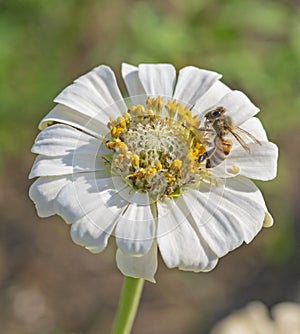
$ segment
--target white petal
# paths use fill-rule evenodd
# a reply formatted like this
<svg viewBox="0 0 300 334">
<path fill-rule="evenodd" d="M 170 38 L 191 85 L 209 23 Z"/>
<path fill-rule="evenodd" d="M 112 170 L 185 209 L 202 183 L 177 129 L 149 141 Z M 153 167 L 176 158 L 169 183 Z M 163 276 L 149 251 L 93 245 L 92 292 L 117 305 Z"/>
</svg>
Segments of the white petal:
<svg viewBox="0 0 300 334">
<path fill-rule="evenodd" d="M 220 257 L 241 245 L 244 240 L 248 244 L 261 229 L 265 218 L 265 205 L 260 192 L 258 188 L 248 180 L 242 177 L 234 177 L 236 178 L 227 179 L 223 185 L 219 180 L 218 185 L 210 185 L 203 182 L 199 187 L 199 191 L 193 190 L 183 195 L 186 202 L 190 204 L 191 213 L 203 238 L 216 255 Z"/>
<path fill-rule="evenodd" d="M 100 253 L 107 245 L 108 240 L 128 203 L 126 199 L 128 198 L 131 189 L 118 177 L 106 179 L 96 178 L 91 176 L 90 178 L 79 178 L 74 182 L 72 186 L 65 187 L 60 193 L 57 199 L 57 203 L 56 208 L 59 214 L 68 222 L 73 222 L 71 229 L 71 236 L 74 242 L 85 247 L 90 251 L 94 253 Z M 115 189 L 118 183 L 124 185 L 122 190 Z"/>
<path fill-rule="evenodd" d="M 172 97 L 176 78 L 176 70 L 172 65 L 168 64 L 139 64 L 139 77 L 142 84 L 146 92 L 147 96 L 155 97 L 158 96 L 164 97 L 167 99 Z"/>
<path fill-rule="evenodd" d="M 72 154 L 90 154 L 94 155 L 98 154 L 101 146 L 102 155 L 103 153 L 109 154 L 109 150 L 102 145 L 102 141 L 74 128 L 66 125 L 61 124 L 57 124 L 47 128 L 40 132 L 36 139 L 31 151 L 36 154 L 39 154 L 47 156 L 61 156 L 70 154 L 72 151 Z"/>
<path fill-rule="evenodd" d="M 29 177 L 64 175 L 84 172 L 106 170 L 105 162 L 102 156 L 108 153 L 107 149 L 100 140 L 94 138 L 80 131 L 64 125 L 54 125 L 43 130 L 38 136 L 35 144 L 32 149 L 33 153 L 41 154 L 36 159 L 34 163 Z"/>
<path fill-rule="evenodd" d="M 48 157 L 40 155 L 35 159 L 32 169 L 28 177 L 31 178 L 42 176 L 54 176 L 71 174 L 78 173 L 97 171 L 101 171 L 106 172 L 106 167 L 103 159 L 101 155 L 95 154 L 85 154 L 73 152 L 70 152 L 70 154 L 62 156 L 54 157 Z"/>
<path fill-rule="evenodd" d="M 177 267 L 182 270 L 193 271 L 210 270 L 217 264 L 217 258 L 205 248 L 201 242 L 197 233 L 187 220 L 187 213 L 180 208 L 175 201 L 170 201 L 163 203 L 158 203 L 158 227 L 157 236 L 158 244 L 163 260 L 169 268 Z"/>
<path fill-rule="evenodd" d="M 71 176 L 65 176 L 61 177 L 41 177 L 36 180 L 31 186 L 29 190 L 29 196 L 36 206 L 37 212 L 40 217 L 48 217 L 55 214 L 56 212 L 54 208 L 54 202 L 57 195 L 63 187 L 71 182 Z"/>
<path fill-rule="evenodd" d="M 120 206 L 118 202 L 120 198 L 112 198 L 109 208 L 102 203 L 100 204 L 89 196 L 88 195 L 89 200 L 93 200 L 94 207 L 89 211 L 81 218 L 72 224 L 71 231 L 71 236 L 73 241 L 77 244 L 83 246 L 93 253 L 98 253 L 102 251 L 107 245 L 108 239 L 112 233 L 115 227 L 124 208 L 122 206 L 116 210 L 112 210 L 111 208 L 113 205 L 117 207 Z M 81 204 L 84 205 L 86 202 Z"/>
<path fill-rule="evenodd" d="M 94 117 L 89 116 L 75 110 L 67 107 L 63 105 L 58 104 L 43 118 L 39 125 L 39 129 L 42 130 L 51 125 L 55 122 L 56 123 L 61 123 L 69 125 L 75 127 L 88 133 L 98 138 L 103 138 L 109 131 L 107 125 L 107 123 L 105 124 L 99 120 L 99 114 Z"/>
<path fill-rule="evenodd" d="M 139 78 L 138 67 L 133 66 L 125 63 L 123 63 L 122 66 L 122 75 L 124 80 L 132 102 L 135 105 L 145 105 L 146 99 L 147 99 L 147 95 L 145 90 Z"/>
<path fill-rule="evenodd" d="M 197 68 L 193 66 L 188 66 L 180 70 L 178 80 L 174 94 L 173 98 L 182 103 L 190 106 L 195 104 L 197 100 L 205 94 L 221 76 L 221 75 L 215 72 L 205 70 Z"/>
<path fill-rule="evenodd" d="M 276 145 L 270 142 L 261 142 L 261 145 L 254 143 L 249 144 L 250 153 L 244 150 L 240 145 L 233 148 L 230 153 L 228 157 L 222 163 L 211 170 L 211 171 L 215 176 L 219 176 L 227 177 L 224 174 L 224 170 L 233 170 L 237 167 L 239 171 L 239 174 L 253 179 L 262 180 L 270 180 L 275 178 L 277 174 L 278 149 Z"/>
<path fill-rule="evenodd" d="M 201 247 L 200 262 L 196 271 L 209 271 L 213 269 L 217 264 L 218 260 L 218 258 L 214 252 L 210 249 L 206 242 L 203 238 L 201 234 L 199 233 L 196 222 L 195 222 L 193 217 L 190 212 L 190 210 L 191 202 L 186 202 L 184 198 L 185 197 L 182 197 L 177 200 L 176 199 L 176 204 L 186 218 L 191 227 L 193 228 L 199 238 Z"/>
<path fill-rule="evenodd" d="M 193 113 L 202 116 L 209 110 L 218 103 L 218 101 L 224 97 L 225 95 L 231 91 L 231 89 L 223 83 L 221 81 L 217 80 L 208 90 L 208 91 L 198 99 L 193 108 Z"/>
<path fill-rule="evenodd" d="M 263 227 L 269 227 L 273 225 L 273 219 L 270 213 L 269 213 L 262 194 L 261 192 L 253 182 L 247 178 L 240 176 L 242 177 L 237 178 L 236 180 L 238 184 L 239 189 L 240 188 L 242 187 L 246 189 L 249 188 L 253 189 L 255 191 L 255 195 L 252 199 L 260 206 L 264 209 L 265 214 L 264 216 Z M 233 188 L 238 186 L 234 185 Z M 231 184 L 234 184 L 232 180 Z M 248 242 L 247 239 L 246 242 Z"/>
<path fill-rule="evenodd" d="M 145 255 L 139 256 L 135 256 L 128 254 L 124 253 L 119 249 L 117 250 L 116 257 L 117 266 L 123 275 L 138 278 L 143 278 L 155 284 L 154 274 L 155 275 L 157 268 L 157 245 L 154 241 L 151 248 Z"/>
<path fill-rule="evenodd" d="M 122 252 L 127 254 L 142 255 L 146 254 L 149 250 L 153 242 L 156 228 L 153 216 L 150 207 L 148 195 L 136 193 L 131 200 L 131 202 L 123 213 L 117 225 L 115 233 L 117 245 L 122 251 Z"/>
<path fill-rule="evenodd" d="M 215 106 L 222 106 L 227 110 L 225 114 L 231 117 L 235 126 L 238 126 L 246 121 L 253 116 L 257 114 L 259 110 L 249 99 L 245 94 L 239 91 L 231 91 L 222 98 Z"/>
<path fill-rule="evenodd" d="M 119 217 L 128 203 L 122 195 L 122 191 L 115 188 L 115 178 L 121 179 L 118 177 L 111 177 L 105 178 L 97 172 L 95 173 L 89 173 L 75 174 L 71 183 L 62 188 L 55 201 L 55 209 L 58 215 L 62 216 L 67 223 L 75 223 L 85 216 L 98 227 L 98 221 L 103 222 L 104 226 L 114 220 L 116 216 Z M 129 188 L 124 183 L 124 189 Z M 101 230 L 105 231 L 106 227 Z"/>
<path fill-rule="evenodd" d="M 99 119 L 105 124 L 108 122 L 110 117 L 115 118 L 119 116 L 127 110 L 126 104 L 124 102 L 116 81 L 113 71 L 108 67 L 103 65 L 93 69 L 93 70 L 75 80 L 73 84 L 64 89 L 55 99 L 54 101 L 76 110 L 91 117 L 99 116 Z"/>
</svg>

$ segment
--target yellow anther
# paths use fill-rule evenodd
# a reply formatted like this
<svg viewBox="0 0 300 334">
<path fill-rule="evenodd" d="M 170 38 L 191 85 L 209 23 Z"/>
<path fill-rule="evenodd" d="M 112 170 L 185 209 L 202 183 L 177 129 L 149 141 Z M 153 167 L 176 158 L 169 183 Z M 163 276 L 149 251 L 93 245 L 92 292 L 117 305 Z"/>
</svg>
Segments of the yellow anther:
<svg viewBox="0 0 300 334">
<path fill-rule="evenodd" d="M 110 130 L 112 130 L 116 125 L 116 121 L 114 119 L 110 118 L 110 120 L 107 125 Z"/>
<path fill-rule="evenodd" d="M 186 106 L 184 110 L 185 110 L 185 117 L 188 119 L 192 119 L 193 116 L 191 110 L 189 110 Z"/>
<path fill-rule="evenodd" d="M 198 115 L 194 115 L 190 120 L 189 125 L 191 127 L 199 128 L 201 122 L 198 120 L 197 119 Z"/>
<path fill-rule="evenodd" d="M 192 146 L 189 150 L 189 152 L 192 156 L 196 156 L 198 152 L 199 151 L 194 148 Z"/>
<path fill-rule="evenodd" d="M 134 179 L 136 176 L 136 174 L 134 173 L 130 174 L 129 173 L 126 177 L 126 179 Z"/>
<path fill-rule="evenodd" d="M 181 110 L 182 114 L 182 117 L 186 124 L 187 125 L 189 125 L 193 120 L 193 116 L 191 111 L 187 106 L 185 107 Z"/>
<path fill-rule="evenodd" d="M 146 174 L 146 172 L 142 167 L 139 171 L 134 174 L 134 177 L 136 181 L 142 180 L 145 176 Z"/>
<path fill-rule="evenodd" d="M 109 149 L 113 149 L 114 147 L 114 143 L 111 141 L 109 141 L 105 143 L 106 147 Z"/>
<path fill-rule="evenodd" d="M 119 116 L 117 119 L 117 120 L 119 127 L 124 128 L 126 127 L 126 121 L 124 117 L 123 116 Z"/>
<path fill-rule="evenodd" d="M 150 110 L 154 112 L 158 115 L 161 114 L 162 108 L 163 110 L 164 102 L 162 97 L 152 98 L 148 97 L 146 103 L 148 109 L 150 112 Z"/>
<path fill-rule="evenodd" d="M 186 121 L 186 125 L 192 128 L 199 128 L 200 124 L 200 121 L 196 119 L 197 117 L 198 116 L 193 116 L 191 111 L 187 109 L 186 108 L 186 113 L 184 117 L 185 121 Z"/>
<path fill-rule="evenodd" d="M 170 101 L 172 100 L 168 100 L 167 104 L 165 106 L 166 109 L 170 118 L 173 118 L 175 115 L 178 108 L 178 105 L 181 105 L 177 103 L 176 100 Z"/>
<path fill-rule="evenodd" d="M 178 103 L 177 107 L 178 113 L 178 120 L 180 120 L 184 119 L 185 113 L 185 108 L 181 105 L 183 104 Z"/>
<path fill-rule="evenodd" d="M 117 137 L 124 131 L 124 128 L 120 127 L 121 128 L 118 128 L 116 133 Z"/>
<path fill-rule="evenodd" d="M 203 155 L 206 151 L 205 147 L 203 145 L 199 144 L 199 148 L 198 146 L 197 148 L 199 152 L 199 155 Z"/>
<path fill-rule="evenodd" d="M 128 112 L 124 112 L 123 115 L 122 115 L 125 120 L 126 123 L 128 124 L 130 121 L 130 114 Z"/>
<path fill-rule="evenodd" d="M 152 109 L 153 107 L 154 98 L 148 97 L 147 96 L 146 105 L 148 109 Z"/>
<path fill-rule="evenodd" d="M 147 108 L 153 110 L 154 108 L 154 99 L 149 97 L 148 97 L 146 101 L 146 104 Z"/>
<path fill-rule="evenodd" d="M 116 145 L 121 142 L 121 140 L 116 138 L 115 137 L 112 141 L 108 141 L 106 144 L 106 147 L 110 149 L 113 149 L 114 150 Z"/>
<path fill-rule="evenodd" d="M 144 105 L 136 105 L 138 106 L 134 106 L 130 108 L 129 107 L 129 111 L 133 117 L 138 119 L 143 118 L 145 115 L 146 114 L 145 109 L 143 106 Z"/>
<path fill-rule="evenodd" d="M 147 113 L 148 111 L 148 115 L 151 121 L 153 121 L 155 119 L 155 115 L 153 111 L 154 110 L 148 110 Z"/>
<path fill-rule="evenodd" d="M 137 107 L 135 106 L 133 106 L 128 109 L 128 110 L 130 114 L 134 115 Z"/>
<path fill-rule="evenodd" d="M 156 97 L 158 98 L 154 99 L 154 103 L 155 109 L 158 114 L 161 114 L 161 112 L 163 108 L 164 102 L 162 97 Z"/>
<path fill-rule="evenodd" d="M 173 161 L 171 168 L 175 170 L 179 170 L 182 166 L 182 161 L 177 159 Z"/>
<path fill-rule="evenodd" d="M 121 132 L 125 130 L 123 128 L 113 127 L 111 129 L 111 134 L 113 138 L 117 138 L 121 133 Z"/>
<path fill-rule="evenodd" d="M 144 116 L 145 110 L 143 106 L 144 105 L 137 105 L 136 110 L 135 109 L 136 116 Z"/>
<path fill-rule="evenodd" d="M 167 181 L 171 186 L 173 182 L 176 181 L 176 178 L 171 174 L 167 172 L 164 174 Z"/>
<path fill-rule="evenodd" d="M 132 154 L 131 157 L 131 163 L 134 168 L 138 168 L 139 167 L 139 163 L 140 161 L 139 156 L 136 154 Z"/>
<path fill-rule="evenodd" d="M 158 171 L 162 169 L 162 166 L 161 161 L 160 163 L 159 161 L 155 163 L 155 166 Z"/>
<path fill-rule="evenodd" d="M 121 141 L 116 143 L 114 149 L 115 147 L 116 152 L 126 154 L 128 151 L 128 146 L 123 142 Z"/>
<path fill-rule="evenodd" d="M 149 177 L 150 177 L 156 174 L 157 171 L 156 168 L 149 168 L 147 171 L 146 175 Z"/>
</svg>

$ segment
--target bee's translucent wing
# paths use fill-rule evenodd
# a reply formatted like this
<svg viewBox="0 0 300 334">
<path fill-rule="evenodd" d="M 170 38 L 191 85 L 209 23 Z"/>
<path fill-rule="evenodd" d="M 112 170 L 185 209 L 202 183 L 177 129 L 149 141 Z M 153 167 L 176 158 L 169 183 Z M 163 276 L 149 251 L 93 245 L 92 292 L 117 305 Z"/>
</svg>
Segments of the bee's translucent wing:
<svg viewBox="0 0 300 334">
<path fill-rule="evenodd" d="M 250 149 L 244 138 L 248 138 L 253 142 L 258 144 L 261 145 L 261 142 L 250 133 L 247 131 L 239 127 L 234 127 L 234 129 L 231 129 L 230 132 L 237 140 L 244 149 L 249 153 L 250 153 Z"/>
<path fill-rule="evenodd" d="M 229 130 L 230 132 L 240 144 L 248 153 L 250 153 L 250 149 L 248 145 L 242 137 L 243 136 L 239 135 L 236 131 L 235 133 L 235 129 L 233 130 Z"/>
<path fill-rule="evenodd" d="M 239 134 L 242 134 L 250 138 L 253 142 L 258 144 L 261 145 L 261 143 L 257 138 L 247 131 L 239 127 L 235 127 L 234 130 L 234 131 L 239 132 L 241 133 Z"/>
</svg>

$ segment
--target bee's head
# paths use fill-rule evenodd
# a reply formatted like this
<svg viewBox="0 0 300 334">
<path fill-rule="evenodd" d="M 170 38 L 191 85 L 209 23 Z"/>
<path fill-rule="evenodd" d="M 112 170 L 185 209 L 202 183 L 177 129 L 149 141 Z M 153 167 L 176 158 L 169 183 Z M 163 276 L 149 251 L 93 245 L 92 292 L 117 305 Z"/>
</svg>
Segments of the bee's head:
<svg viewBox="0 0 300 334">
<path fill-rule="evenodd" d="M 205 118 L 209 121 L 213 121 L 219 119 L 221 115 L 225 113 L 226 109 L 223 107 L 219 106 L 212 110 L 207 113 L 206 112 Z"/>
</svg>

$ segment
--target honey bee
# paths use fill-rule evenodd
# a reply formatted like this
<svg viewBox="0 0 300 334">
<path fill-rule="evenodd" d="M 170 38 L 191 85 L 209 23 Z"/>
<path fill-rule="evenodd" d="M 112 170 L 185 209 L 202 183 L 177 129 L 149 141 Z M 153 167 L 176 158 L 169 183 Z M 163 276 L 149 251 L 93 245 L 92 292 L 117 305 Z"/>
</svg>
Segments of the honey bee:
<svg viewBox="0 0 300 334">
<path fill-rule="evenodd" d="M 225 138 L 228 134 L 232 134 L 242 147 L 250 154 L 250 149 L 244 138 L 248 138 L 252 142 L 261 145 L 260 141 L 251 134 L 245 130 L 237 126 L 234 126 L 232 119 L 230 116 L 225 115 L 226 111 L 225 107 L 217 107 L 210 111 L 205 114 L 204 131 L 213 132 L 215 136 L 213 140 L 213 148 L 209 150 L 202 155 L 198 158 L 198 162 L 201 162 L 207 159 L 206 166 L 207 168 L 211 168 L 216 166 L 223 162 L 229 154 L 232 148 L 232 140 Z"/>
</svg>

